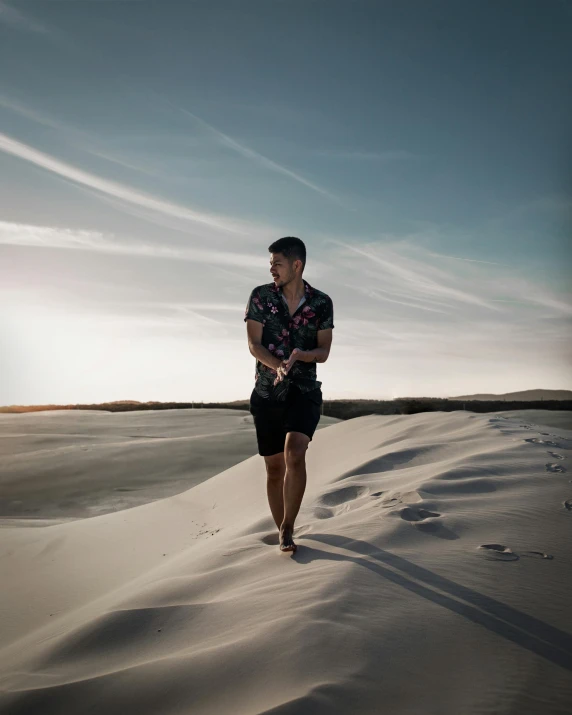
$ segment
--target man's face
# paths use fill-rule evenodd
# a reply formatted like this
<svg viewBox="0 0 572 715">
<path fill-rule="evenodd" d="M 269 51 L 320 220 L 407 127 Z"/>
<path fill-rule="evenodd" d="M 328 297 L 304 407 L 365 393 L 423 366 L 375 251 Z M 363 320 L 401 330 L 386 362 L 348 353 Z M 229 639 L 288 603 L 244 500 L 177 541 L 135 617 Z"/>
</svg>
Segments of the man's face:
<svg viewBox="0 0 572 715">
<path fill-rule="evenodd" d="M 295 277 L 294 265 L 290 263 L 288 259 L 284 257 L 282 253 L 271 253 L 270 260 L 270 271 L 276 285 L 283 286 Z"/>
</svg>

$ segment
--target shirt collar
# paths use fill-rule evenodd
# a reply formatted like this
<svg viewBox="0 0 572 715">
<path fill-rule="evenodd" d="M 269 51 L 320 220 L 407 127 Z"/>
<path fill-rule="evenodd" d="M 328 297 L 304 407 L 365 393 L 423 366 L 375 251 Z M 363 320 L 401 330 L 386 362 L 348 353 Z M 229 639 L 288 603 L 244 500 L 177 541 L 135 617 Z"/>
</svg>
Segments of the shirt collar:
<svg viewBox="0 0 572 715">
<path fill-rule="evenodd" d="M 304 279 L 302 279 L 303 281 L 305 292 L 305 297 L 310 298 L 313 296 L 314 290 L 312 286 Z M 271 289 L 278 294 L 282 294 L 282 288 L 277 285 L 274 282 Z"/>
</svg>

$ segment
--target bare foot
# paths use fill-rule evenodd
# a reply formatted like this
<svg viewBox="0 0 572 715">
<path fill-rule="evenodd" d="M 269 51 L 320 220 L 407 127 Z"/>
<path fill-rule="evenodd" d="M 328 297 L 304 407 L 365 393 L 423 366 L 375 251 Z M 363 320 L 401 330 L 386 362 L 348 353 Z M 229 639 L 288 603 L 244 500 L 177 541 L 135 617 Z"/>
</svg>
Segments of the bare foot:
<svg viewBox="0 0 572 715">
<path fill-rule="evenodd" d="M 295 552 L 297 547 L 293 540 L 293 528 L 288 525 L 283 525 L 280 529 L 280 550 L 284 552 L 290 551 Z"/>
</svg>

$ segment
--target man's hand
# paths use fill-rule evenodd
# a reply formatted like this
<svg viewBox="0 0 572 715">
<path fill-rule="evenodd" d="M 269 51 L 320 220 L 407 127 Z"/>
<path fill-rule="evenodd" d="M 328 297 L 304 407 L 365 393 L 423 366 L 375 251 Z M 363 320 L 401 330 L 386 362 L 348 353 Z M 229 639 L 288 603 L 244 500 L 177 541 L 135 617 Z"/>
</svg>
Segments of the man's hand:
<svg viewBox="0 0 572 715">
<path fill-rule="evenodd" d="M 301 360 L 303 355 L 305 351 L 300 350 L 299 348 L 295 348 L 292 352 L 288 360 L 284 360 L 281 365 L 277 369 L 277 376 L 274 382 L 274 385 L 283 380 L 288 373 L 292 366 L 297 360 Z"/>
</svg>

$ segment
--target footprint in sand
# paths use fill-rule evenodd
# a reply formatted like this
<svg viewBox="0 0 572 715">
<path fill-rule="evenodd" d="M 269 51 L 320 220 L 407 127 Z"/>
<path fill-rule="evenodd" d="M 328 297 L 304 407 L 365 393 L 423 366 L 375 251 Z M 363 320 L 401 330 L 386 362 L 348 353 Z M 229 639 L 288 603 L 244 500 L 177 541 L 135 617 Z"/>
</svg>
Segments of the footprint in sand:
<svg viewBox="0 0 572 715">
<path fill-rule="evenodd" d="M 422 498 L 417 491 L 413 490 L 405 493 L 393 492 L 393 496 L 387 496 L 381 500 L 380 504 L 382 508 L 387 509 L 393 508 L 399 504 L 408 503 L 413 503 L 422 501 Z M 377 492 L 376 495 L 380 495 L 385 492 Z"/>
<path fill-rule="evenodd" d="M 328 507 L 340 505 L 358 498 L 367 492 L 367 487 L 354 485 L 340 488 L 322 495 L 319 500 L 320 505 Z"/>
<path fill-rule="evenodd" d="M 557 472 L 562 473 L 566 471 L 566 470 L 562 465 L 555 463 L 547 463 L 545 466 L 546 470 L 552 472 Z"/>
<path fill-rule="evenodd" d="M 369 496 L 373 497 L 377 497 L 381 496 L 384 492 L 385 491 L 380 491 L 373 493 Z"/>
<path fill-rule="evenodd" d="M 564 507 L 569 511 L 572 511 L 572 499 L 571 499 L 563 502 Z"/>
<path fill-rule="evenodd" d="M 492 560 L 511 561 L 518 560 L 522 556 L 552 560 L 553 556 L 547 553 L 541 551 L 531 550 L 523 551 L 520 555 L 512 551 L 512 549 L 501 544 L 484 544 L 477 548 L 485 550 L 485 558 Z"/>
<path fill-rule="evenodd" d="M 390 508 L 394 507 L 398 504 L 402 503 L 402 500 L 398 497 L 400 496 L 397 496 L 393 497 L 389 497 L 384 499 L 381 504 L 382 508 Z"/>
<path fill-rule="evenodd" d="M 513 552 L 510 548 L 500 544 L 484 544 L 486 545 L 481 545 L 477 548 L 485 550 L 485 558 L 492 560 L 496 560 L 509 561 L 518 560 L 519 556 Z"/>
<path fill-rule="evenodd" d="M 547 451 L 548 454 L 554 458 L 561 460 L 564 460 L 565 458 L 565 457 L 555 452 Z"/>
<path fill-rule="evenodd" d="M 526 551 L 521 553 L 522 556 L 532 557 L 546 559 L 550 560 L 553 559 L 553 556 L 549 554 L 539 551 Z"/>
<path fill-rule="evenodd" d="M 437 517 L 442 516 L 438 513 L 432 512 L 428 510 L 424 509 L 415 509 L 410 507 L 406 507 L 401 509 L 399 513 L 402 519 L 411 522 L 420 522 L 432 517 Z"/>
<path fill-rule="evenodd" d="M 537 438 L 528 438 L 523 441 L 538 444 L 544 444 L 550 446 L 559 448 L 561 446 L 560 445 L 552 441 L 548 440 L 544 440 Z"/>
<path fill-rule="evenodd" d="M 349 511 L 353 502 L 366 495 L 369 491 L 367 487 L 362 485 L 350 485 L 322 494 L 318 500 L 317 505 L 313 511 L 315 517 L 319 519 L 325 519 Z M 379 491 L 376 495 L 383 493 Z"/>
<path fill-rule="evenodd" d="M 334 511 L 328 508 L 320 507 L 316 507 L 313 511 L 314 516 L 319 519 L 325 519 L 330 518 L 334 516 Z"/>
</svg>

